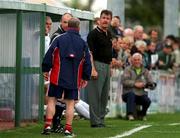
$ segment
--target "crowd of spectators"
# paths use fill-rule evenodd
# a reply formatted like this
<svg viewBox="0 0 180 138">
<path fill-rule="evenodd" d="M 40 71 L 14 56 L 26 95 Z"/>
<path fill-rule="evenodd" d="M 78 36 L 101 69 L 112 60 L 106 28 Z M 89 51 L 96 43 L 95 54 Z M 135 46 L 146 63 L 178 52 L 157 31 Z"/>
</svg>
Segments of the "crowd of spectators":
<svg viewBox="0 0 180 138">
<path fill-rule="evenodd" d="M 179 70 L 180 64 L 180 38 L 170 34 L 170 35 L 166 36 L 165 39 L 160 39 L 159 33 L 158 29 L 154 28 L 151 29 L 148 33 L 144 30 L 143 26 L 139 25 L 134 26 L 134 28 L 123 28 L 121 24 L 120 19 L 118 16 L 114 16 L 109 27 L 109 31 L 111 32 L 113 39 L 112 38 L 113 56 L 113 62 L 112 66 L 116 68 L 122 68 L 122 69 L 129 65 L 131 61 L 130 59 L 133 54 L 137 52 L 141 53 L 143 57 L 143 63 L 144 67 L 150 70 L 155 69 L 167 70 L 172 72 L 176 72 Z"/>
</svg>

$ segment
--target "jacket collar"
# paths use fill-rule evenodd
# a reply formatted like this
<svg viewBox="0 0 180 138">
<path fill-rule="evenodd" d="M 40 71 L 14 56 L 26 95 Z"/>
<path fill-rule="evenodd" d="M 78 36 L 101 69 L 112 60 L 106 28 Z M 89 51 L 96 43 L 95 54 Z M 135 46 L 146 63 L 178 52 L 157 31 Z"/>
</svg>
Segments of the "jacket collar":
<svg viewBox="0 0 180 138">
<path fill-rule="evenodd" d="M 67 32 L 73 33 L 79 35 L 79 29 L 75 28 L 68 28 Z"/>
</svg>

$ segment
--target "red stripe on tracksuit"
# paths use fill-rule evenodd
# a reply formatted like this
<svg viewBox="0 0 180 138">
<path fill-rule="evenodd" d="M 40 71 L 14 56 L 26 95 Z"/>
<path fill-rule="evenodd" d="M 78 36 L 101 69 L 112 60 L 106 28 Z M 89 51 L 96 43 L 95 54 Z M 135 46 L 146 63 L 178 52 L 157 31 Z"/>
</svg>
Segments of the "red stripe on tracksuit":
<svg viewBox="0 0 180 138">
<path fill-rule="evenodd" d="M 60 62 L 59 49 L 57 48 L 56 47 L 53 53 L 53 65 L 50 76 L 50 82 L 56 85 L 58 85 L 59 76 L 60 70 Z"/>
<path fill-rule="evenodd" d="M 78 75 L 77 80 L 78 90 L 80 87 L 80 82 L 82 78 L 83 72 L 83 70 L 84 58 L 83 58 L 80 63 L 78 69 Z"/>
</svg>

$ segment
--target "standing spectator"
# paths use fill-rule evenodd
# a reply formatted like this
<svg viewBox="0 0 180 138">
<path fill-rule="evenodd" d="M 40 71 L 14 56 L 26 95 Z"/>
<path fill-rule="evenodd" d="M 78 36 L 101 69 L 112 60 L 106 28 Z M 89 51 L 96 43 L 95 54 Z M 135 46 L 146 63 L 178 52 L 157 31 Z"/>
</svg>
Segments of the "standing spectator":
<svg viewBox="0 0 180 138">
<path fill-rule="evenodd" d="M 115 16 L 113 17 L 108 29 L 111 33 L 112 37 L 118 37 L 123 36 L 123 29 L 121 25 L 120 17 L 119 16 Z"/>
<path fill-rule="evenodd" d="M 158 52 L 162 51 L 164 47 L 166 44 L 169 45 L 173 45 L 175 41 L 175 36 L 173 35 L 167 35 L 164 40 L 165 41 L 163 41 L 159 43 L 157 43 L 156 48 L 157 53 Z"/>
<path fill-rule="evenodd" d="M 93 28 L 96 28 L 99 24 L 99 17 L 95 17 L 97 18 L 94 18 L 94 21 Z"/>
<path fill-rule="evenodd" d="M 134 28 L 134 39 L 135 41 L 139 40 L 143 40 L 144 29 L 143 26 L 139 25 L 136 25 Z"/>
<path fill-rule="evenodd" d="M 61 34 L 65 33 L 68 28 L 68 21 L 73 17 L 72 14 L 68 13 L 64 13 L 61 18 L 60 23 L 60 25 L 56 31 L 52 34 L 51 41 L 52 42 L 55 37 Z"/>
<path fill-rule="evenodd" d="M 49 34 L 51 30 L 52 24 L 52 20 L 50 16 L 46 16 L 46 20 L 45 29 L 45 53 L 46 53 L 49 47 L 50 41 L 50 35 Z"/>
<path fill-rule="evenodd" d="M 124 102 L 126 102 L 128 120 L 134 120 L 134 116 L 133 116 L 135 109 L 136 105 L 142 105 L 142 110 L 137 114 L 142 118 L 140 119 L 146 120 L 146 113 L 148 108 L 149 108 L 151 101 L 148 97 L 147 92 L 146 93 L 144 89 L 146 85 L 146 84 L 150 83 L 153 84 L 152 78 L 148 70 L 143 67 L 142 62 L 142 55 L 139 53 L 135 53 L 132 57 L 132 65 L 125 68 L 124 73 L 123 71 L 122 79 L 123 91 L 122 98 Z"/>
<path fill-rule="evenodd" d="M 156 44 L 158 43 L 159 39 L 159 32 L 156 28 L 152 28 L 149 32 L 149 36 L 151 41 L 152 42 Z"/>
<path fill-rule="evenodd" d="M 147 47 L 147 43 L 146 45 L 145 41 L 141 40 L 139 40 L 135 42 L 135 45 L 137 49 L 137 53 L 138 51 L 142 56 L 143 57 L 142 62 L 144 67 L 147 68 L 148 68 L 148 56 L 146 52 Z"/>
<path fill-rule="evenodd" d="M 124 37 L 128 37 L 128 38 L 130 41 L 130 46 L 132 47 L 134 44 L 134 31 L 130 28 L 125 28 L 123 33 Z"/>
<path fill-rule="evenodd" d="M 157 69 L 158 55 L 156 51 L 156 43 L 150 41 L 147 45 L 147 49 L 148 63 L 148 67 L 146 67 L 150 70 L 153 69 Z"/>
<path fill-rule="evenodd" d="M 91 75 L 91 65 L 90 54 L 87 46 L 84 40 L 80 38 L 79 31 L 80 23 L 79 19 L 75 18 L 71 18 L 68 22 L 68 32 L 63 35 L 61 35 L 57 37 L 53 40 L 51 45 L 43 60 L 42 67 L 43 74 L 46 81 L 49 77 L 49 71 L 51 71 L 50 76 L 50 85 L 48 93 L 48 102 L 46 114 L 46 119 L 44 127 L 44 132 L 43 130 L 42 134 L 50 134 L 52 121 L 54 113 L 55 113 L 55 105 L 57 101 L 58 98 L 61 98 L 63 93 L 64 93 L 64 99 L 66 106 L 66 123 L 64 133 L 67 136 L 75 136 L 72 132 L 72 124 L 74 113 L 74 106 L 75 102 L 78 98 L 78 78 L 80 66 L 81 65 L 84 59 L 82 74 L 82 79 L 80 82 L 80 87 L 84 87 L 87 83 L 87 80 L 89 80 Z"/>
<path fill-rule="evenodd" d="M 176 40 L 172 46 L 173 50 L 174 62 L 175 60 L 174 65 L 174 70 L 175 72 L 180 73 L 180 39 L 178 38 L 176 38 Z"/>
<path fill-rule="evenodd" d="M 112 12 L 108 10 L 102 10 L 100 16 L 99 22 L 99 26 L 98 26 L 89 33 L 87 39 L 88 44 L 93 57 L 92 66 L 92 79 L 89 83 L 86 90 L 87 90 L 88 96 L 88 100 L 90 108 L 90 121 L 91 127 L 105 127 L 104 118 L 106 114 L 106 108 L 108 100 L 109 93 L 110 87 L 110 64 L 112 60 L 112 45 L 111 38 L 112 40 L 111 34 L 108 30 L 108 27 L 111 21 L 112 17 Z"/>
<path fill-rule="evenodd" d="M 158 53 L 158 69 L 165 70 L 170 70 L 171 72 L 174 63 L 172 55 L 172 50 L 173 50 L 171 45 L 165 44 L 165 47 L 164 45 L 163 50 Z"/>
</svg>

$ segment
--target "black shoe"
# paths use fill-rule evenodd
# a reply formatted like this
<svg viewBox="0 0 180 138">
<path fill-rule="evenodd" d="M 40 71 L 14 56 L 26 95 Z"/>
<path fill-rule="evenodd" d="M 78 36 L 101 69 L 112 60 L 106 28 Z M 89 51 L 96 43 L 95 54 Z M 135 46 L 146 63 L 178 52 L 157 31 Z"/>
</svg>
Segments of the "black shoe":
<svg viewBox="0 0 180 138">
<path fill-rule="evenodd" d="M 96 125 L 91 125 L 92 128 L 101 128 L 106 127 L 105 124 L 100 124 Z"/>
<path fill-rule="evenodd" d="M 106 125 L 104 124 L 99 124 L 99 127 L 106 127 Z"/>
<path fill-rule="evenodd" d="M 45 128 L 41 133 L 41 134 L 46 135 L 50 135 L 51 131 L 51 128 L 49 127 Z"/>
<path fill-rule="evenodd" d="M 61 124 L 59 125 L 55 128 L 52 129 L 52 132 L 57 133 L 63 133 L 64 131 L 64 126 Z"/>
</svg>

